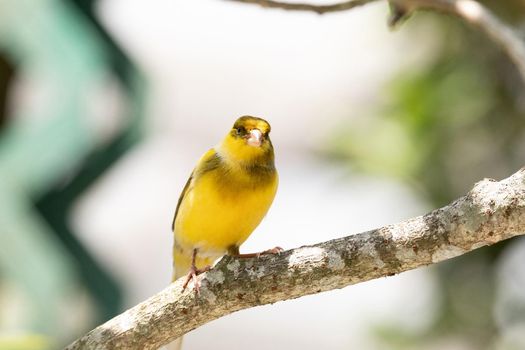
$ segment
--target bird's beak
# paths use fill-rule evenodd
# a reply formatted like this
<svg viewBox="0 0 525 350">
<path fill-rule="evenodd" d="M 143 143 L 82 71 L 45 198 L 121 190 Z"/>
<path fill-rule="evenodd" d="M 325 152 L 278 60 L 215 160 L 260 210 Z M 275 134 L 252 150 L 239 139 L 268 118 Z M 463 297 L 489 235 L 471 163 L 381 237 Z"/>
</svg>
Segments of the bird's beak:
<svg viewBox="0 0 525 350">
<path fill-rule="evenodd" d="M 251 146 L 261 146 L 262 142 L 263 135 L 261 131 L 258 129 L 253 129 L 251 130 L 250 130 L 248 139 L 247 140 L 247 144 Z"/>
</svg>

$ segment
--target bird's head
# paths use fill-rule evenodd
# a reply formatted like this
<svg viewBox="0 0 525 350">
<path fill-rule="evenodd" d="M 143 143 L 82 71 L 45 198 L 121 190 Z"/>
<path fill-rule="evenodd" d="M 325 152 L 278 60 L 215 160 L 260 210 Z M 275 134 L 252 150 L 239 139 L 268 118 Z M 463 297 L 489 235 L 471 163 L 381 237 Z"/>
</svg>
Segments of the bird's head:
<svg viewBox="0 0 525 350">
<path fill-rule="evenodd" d="M 269 124 L 266 120 L 257 117 L 249 116 L 243 116 L 238 118 L 220 146 L 221 150 L 225 152 L 232 158 L 242 161 L 253 161 L 262 157 L 271 157 L 273 162 L 273 147 L 269 135 L 271 128 Z"/>
</svg>

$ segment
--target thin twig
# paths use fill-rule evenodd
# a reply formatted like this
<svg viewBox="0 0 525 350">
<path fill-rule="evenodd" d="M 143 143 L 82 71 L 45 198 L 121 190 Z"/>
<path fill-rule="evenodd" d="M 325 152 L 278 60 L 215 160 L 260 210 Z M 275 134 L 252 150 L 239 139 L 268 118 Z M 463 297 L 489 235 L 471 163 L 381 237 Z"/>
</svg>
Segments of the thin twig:
<svg viewBox="0 0 525 350">
<path fill-rule="evenodd" d="M 371 2 L 377 1 L 379 0 L 352 0 L 344 2 L 336 3 L 328 5 L 316 5 L 305 3 L 288 3 L 279 1 L 267 0 L 227 0 L 230 1 L 240 2 L 242 3 L 255 4 L 267 8 L 272 8 L 285 10 L 298 11 L 303 11 L 314 12 L 318 14 L 322 14 L 332 12 L 337 12 L 342 11 L 349 10 L 356 7 L 364 5 Z"/>
<path fill-rule="evenodd" d="M 500 46 L 516 66 L 525 85 L 525 43 L 510 26 L 499 20 L 488 8 L 476 1 L 472 0 L 389 0 L 395 9 L 400 9 L 407 14 L 419 10 L 431 10 L 444 13 L 458 17 L 477 27 L 482 31 L 499 46 Z M 267 8 L 274 8 L 293 11 L 305 11 L 314 12 L 319 14 L 346 11 L 378 0 L 354 0 L 327 5 L 317 5 L 306 3 L 289 3 L 280 1 L 264 0 L 226 0 L 243 3 L 254 4 Z"/>
<path fill-rule="evenodd" d="M 182 279 L 177 281 L 161 292 L 93 330 L 70 345 L 67 349 L 155 349 L 210 321 L 239 310 L 322 292 L 394 274 L 443 261 L 524 233 L 525 229 L 525 168 L 501 182 L 487 179 L 480 182 L 465 196 L 442 208 L 433 211 L 425 215 L 367 232 L 283 252 L 279 255 L 250 259 L 239 259 L 225 257 L 210 271 L 202 275 L 201 293 L 198 297 L 192 290 L 182 291 Z"/>
</svg>

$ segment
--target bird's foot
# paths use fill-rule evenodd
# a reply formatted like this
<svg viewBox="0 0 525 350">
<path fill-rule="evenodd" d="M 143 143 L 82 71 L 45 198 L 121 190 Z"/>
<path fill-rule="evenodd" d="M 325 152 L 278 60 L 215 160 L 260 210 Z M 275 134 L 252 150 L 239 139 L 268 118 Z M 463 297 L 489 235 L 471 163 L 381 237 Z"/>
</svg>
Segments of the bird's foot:
<svg viewBox="0 0 525 350">
<path fill-rule="evenodd" d="M 240 258 L 258 258 L 263 255 L 278 254 L 279 254 L 284 251 L 284 249 L 280 247 L 276 246 L 276 247 L 260 252 L 254 253 L 240 254 L 234 255 L 235 257 Z"/>
<path fill-rule="evenodd" d="M 275 254 L 279 255 L 285 250 L 277 245 L 276 247 L 266 250 L 260 253 L 260 255 L 269 254 Z"/>
<path fill-rule="evenodd" d="M 209 265 L 201 269 L 197 269 L 196 266 L 193 265 L 190 269 L 188 273 L 184 284 L 183 285 L 183 289 L 184 291 L 187 287 L 190 281 L 193 280 L 193 288 L 196 294 L 200 296 L 200 282 L 197 276 L 201 274 L 210 270 L 212 268 Z"/>
</svg>

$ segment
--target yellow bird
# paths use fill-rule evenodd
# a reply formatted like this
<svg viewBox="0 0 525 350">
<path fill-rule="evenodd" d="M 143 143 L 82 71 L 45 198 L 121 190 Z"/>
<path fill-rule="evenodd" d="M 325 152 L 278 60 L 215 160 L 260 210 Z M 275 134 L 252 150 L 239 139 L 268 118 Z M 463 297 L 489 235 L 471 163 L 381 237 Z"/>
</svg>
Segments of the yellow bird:
<svg viewBox="0 0 525 350">
<path fill-rule="evenodd" d="M 173 257 L 173 272 L 172 281 L 187 274 L 184 289 L 193 278 L 195 292 L 199 293 L 199 283 L 196 276 L 210 268 L 214 261 L 226 254 L 241 257 L 250 257 L 268 253 L 277 253 L 283 249 L 277 247 L 257 254 L 239 254 L 239 248 L 259 224 L 267 212 L 275 196 L 278 184 L 278 177 L 274 162 L 274 151 L 269 135 L 271 129 L 269 123 L 263 119 L 250 116 L 243 116 L 238 119 L 222 141 L 202 156 L 187 182 L 178 201 L 172 225 L 174 234 Z"/>
</svg>

